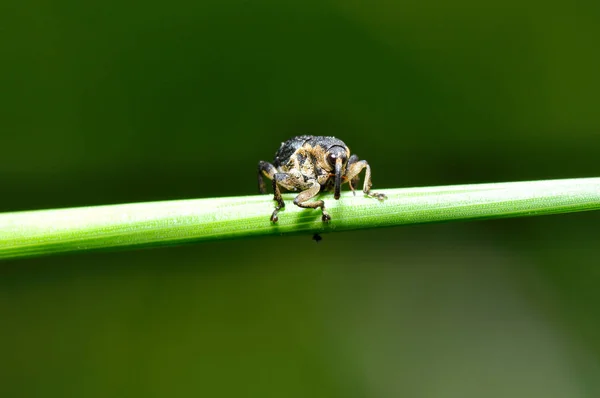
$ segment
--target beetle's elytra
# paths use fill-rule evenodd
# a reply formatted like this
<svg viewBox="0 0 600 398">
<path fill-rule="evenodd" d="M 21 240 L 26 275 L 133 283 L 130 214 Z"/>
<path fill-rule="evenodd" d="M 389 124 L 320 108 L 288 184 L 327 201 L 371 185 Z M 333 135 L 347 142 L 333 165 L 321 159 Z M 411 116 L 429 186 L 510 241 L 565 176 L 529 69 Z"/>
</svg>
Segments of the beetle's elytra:
<svg viewBox="0 0 600 398">
<path fill-rule="evenodd" d="M 303 208 L 322 208 L 322 221 L 327 222 L 331 220 L 331 216 L 326 212 L 323 200 L 309 201 L 322 191 L 334 191 L 334 198 L 339 200 L 341 184 L 348 183 L 353 193 L 361 171 L 366 169 L 363 191 L 365 195 L 382 200 L 386 198 L 384 194 L 371 192 L 371 169 L 366 160 L 361 160 L 355 155 L 350 156 L 350 151 L 344 142 L 334 137 L 302 135 L 290 139 L 282 143 L 275 156 L 273 164 L 261 160 L 258 165 L 258 177 L 259 189 L 260 193 L 266 193 L 263 179 L 263 175 L 272 180 L 275 200 L 277 204 L 270 218 L 273 223 L 278 221 L 278 211 L 286 206 L 281 195 L 280 187 L 292 191 L 302 191 L 294 200 L 294 204 Z"/>
</svg>

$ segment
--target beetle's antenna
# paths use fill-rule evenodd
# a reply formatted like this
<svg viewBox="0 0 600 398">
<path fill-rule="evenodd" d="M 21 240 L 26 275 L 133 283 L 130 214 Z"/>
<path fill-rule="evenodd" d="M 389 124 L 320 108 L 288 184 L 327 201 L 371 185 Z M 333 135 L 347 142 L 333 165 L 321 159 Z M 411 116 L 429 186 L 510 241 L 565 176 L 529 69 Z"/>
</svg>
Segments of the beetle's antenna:
<svg viewBox="0 0 600 398">
<path fill-rule="evenodd" d="M 342 159 L 343 158 L 339 157 L 336 159 L 335 168 L 335 180 L 334 193 L 334 197 L 336 200 L 340 198 L 341 183 L 342 175 Z"/>
</svg>

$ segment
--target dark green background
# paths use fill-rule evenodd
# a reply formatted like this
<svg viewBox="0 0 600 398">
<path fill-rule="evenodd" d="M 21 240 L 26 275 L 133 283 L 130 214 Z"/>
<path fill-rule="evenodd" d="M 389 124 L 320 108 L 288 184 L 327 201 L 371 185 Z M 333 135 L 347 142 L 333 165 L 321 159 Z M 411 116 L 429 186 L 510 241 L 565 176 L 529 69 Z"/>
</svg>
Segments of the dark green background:
<svg viewBox="0 0 600 398">
<path fill-rule="evenodd" d="M 0 211 L 249 194 L 255 193 L 257 160 L 271 160 L 280 142 L 296 134 L 336 135 L 372 164 L 375 188 L 600 176 L 600 7 L 598 2 L 448 1 L 188 1 L 157 2 L 4 0 L 0 6 Z M 0 397 L 210 396 L 245 397 L 591 397 L 600 395 L 600 313 L 599 214 L 584 213 L 536 218 L 423 226 L 325 235 L 318 245 L 305 236 L 242 240 L 160 249 L 63 256 L 0 263 Z"/>
</svg>

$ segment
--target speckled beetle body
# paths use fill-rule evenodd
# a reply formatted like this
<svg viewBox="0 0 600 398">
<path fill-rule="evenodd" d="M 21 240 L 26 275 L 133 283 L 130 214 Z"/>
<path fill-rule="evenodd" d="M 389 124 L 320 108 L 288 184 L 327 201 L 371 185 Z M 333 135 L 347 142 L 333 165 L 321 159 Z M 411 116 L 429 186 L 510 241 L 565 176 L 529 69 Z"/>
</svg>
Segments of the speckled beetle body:
<svg viewBox="0 0 600 398">
<path fill-rule="evenodd" d="M 371 172 L 369 164 L 365 160 L 361 160 L 355 155 L 350 155 L 350 151 L 344 142 L 334 137 L 302 135 L 290 139 L 282 143 L 275 156 L 273 164 L 260 160 L 258 167 L 258 175 L 259 189 L 260 193 L 266 193 L 263 178 L 265 176 L 273 181 L 274 199 L 277 205 L 271 217 L 271 222 L 278 222 L 277 212 L 285 206 L 281 196 L 280 187 L 292 191 L 302 191 L 294 200 L 294 205 L 305 208 L 322 208 L 322 221 L 327 222 L 331 219 L 330 215 L 326 212 L 324 202 L 320 200 L 308 202 L 321 191 L 334 191 L 334 198 L 339 200 L 341 185 L 347 182 L 353 192 L 358 179 L 358 175 L 362 170 L 366 169 L 363 191 L 365 195 L 381 200 L 385 199 L 385 194 L 371 192 Z"/>
</svg>

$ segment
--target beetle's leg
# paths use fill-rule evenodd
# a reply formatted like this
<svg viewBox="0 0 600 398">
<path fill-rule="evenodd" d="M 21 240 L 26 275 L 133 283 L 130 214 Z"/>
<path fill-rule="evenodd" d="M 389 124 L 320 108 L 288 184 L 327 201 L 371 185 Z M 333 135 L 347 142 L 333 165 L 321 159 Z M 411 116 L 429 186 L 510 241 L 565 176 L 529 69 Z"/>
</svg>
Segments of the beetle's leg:
<svg viewBox="0 0 600 398">
<path fill-rule="evenodd" d="M 263 175 L 272 180 L 276 171 L 275 167 L 271 163 L 264 161 L 260 161 L 258 165 L 258 186 L 260 194 L 261 193 L 265 195 L 266 191 L 263 179 Z"/>
<path fill-rule="evenodd" d="M 300 173 L 293 171 L 289 173 L 275 173 L 273 176 L 273 180 L 274 200 L 277 201 L 277 205 L 271 217 L 272 222 L 278 222 L 278 217 L 277 215 L 278 211 L 285 207 L 285 204 L 282 197 L 280 187 L 281 186 L 289 190 L 296 190 L 303 189 L 310 185 L 310 183 L 305 183 Z"/>
<path fill-rule="evenodd" d="M 317 195 L 320 191 L 320 185 L 317 181 L 313 181 L 311 186 L 307 189 L 299 194 L 294 200 L 294 204 L 300 207 L 305 208 L 321 208 L 322 212 L 322 219 L 325 223 L 331 220 L 331 216 L 325 211 L 325 207 L 324 202 L 320 200 L 309 202 L 307 201 L 309 200 Z"/>
<path fill-rule="evenodd" d="M 359 177 L 358 174 L 351 178 L 347 175 L 349 170 L 351 169 L 353 164 L 359 161 L 358 155 L 352 154 L 348 161 L 346 175 L 348 182 L 349 186 L 354 196 L 356 196 L 355 187 L 359 181 Z"/>
<path fill-rule="evenodd" d="M 278 183 L 284 181 L 289 178 L 289 175 L 285 173 L 277 173 L 273 175 L 272 183 L 274 192 L 274 198 L 273 200 L 277 201 L 277 205 L 271 216 L 270 220 L 275 223 L 279 220 L 277 214 L 279 210 L 285 207 L 285 204 L 282 198 L 281 192 Z"/>
<path fill-rule="evenodd" d="M 372 184 L 371 179 L 371 170 L 368 162 L 364 160 L 359 161 L 357 156 L 352 163 L 350 161 L 357 155 L 353 155 L 350 159 L 347 166 L 346 176 L 348 180 L 352 180 L 357 177 L 360 172 L 364 169 L 366 169 L 365 176 L 365 180 L 363 186 L 363 192 L 367 195 L 382 200 L 386 198 L 386 195 L 381 193 L 371 192 L 371 188 Z"/>
</svg>

